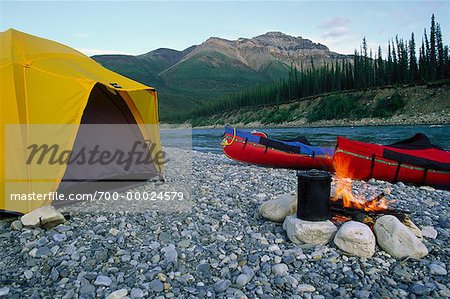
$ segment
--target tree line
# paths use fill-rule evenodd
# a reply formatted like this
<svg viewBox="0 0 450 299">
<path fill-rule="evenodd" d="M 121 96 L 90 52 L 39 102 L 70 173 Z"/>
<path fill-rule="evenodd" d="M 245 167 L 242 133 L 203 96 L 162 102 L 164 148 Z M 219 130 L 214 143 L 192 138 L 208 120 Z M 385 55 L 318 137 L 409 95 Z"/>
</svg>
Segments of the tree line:
<svg viewBox="0 0 450 299">
<path fill-rule="evenodd" d="M 298 70 L 291 65 L 287 78 L 278 82 L 266 85 L 260 85 L 255 88 L 228 95 L 221 99 L 205 105 L 193 113 L 193 117 L 209 116 L 226 110 L 230 110 L 246 106 L 253 106 L 277 104 L 324 93 L 366 89 L 394 85 L 415 84 L 419 85 L 442 80 L 450 79 L 450 67 L 449 46 L 444 44 L 440 25 L 436 22 L 434 13 L 431 18 L 431 25 L 429 34 L 425 28 L 421 42 L 417 48 L 414 32 L 407 41 L 396 36 L 388 41 L 387 48 L 387 54 L 384 58 L 380 45 L 375 53 L 368 49 L 367 40 L 363 39 L 360 49 L 355 51 L 353 57 L 330 62 L 316 67 L 311 57 L 311 66 L 307 69 L 302 66 Z"/>
</svg>

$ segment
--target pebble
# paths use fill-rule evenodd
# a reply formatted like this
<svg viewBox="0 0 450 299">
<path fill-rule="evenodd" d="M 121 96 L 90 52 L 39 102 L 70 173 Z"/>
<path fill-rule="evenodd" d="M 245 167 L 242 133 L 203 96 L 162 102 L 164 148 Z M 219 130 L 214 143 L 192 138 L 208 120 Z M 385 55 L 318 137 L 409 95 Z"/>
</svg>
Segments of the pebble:
<svg viewBox="0 0 450 299">
<path fill-rule="evenodd" d="M 220 280 L 216 283 L 214 288 L 215 292 L 220 293 L 224 292 L 230 287 L 231 283 L 231 281 L 227 279 L 223 280 Z"/>
<path fill-rule="evenodd" d="M 316 290 L 315 287 L 309 284 L 299 284 L 297 287 L 297 291 L 300 292 L 310 292 L 310 293 L 315 291 Z"/>
<path fill-rule="evenodd" d="M 370 298 L 371 294 L 369 291 L 365 290 L 360 290 L 358 291 L 357 291 L 355 295 L 356 295 L 357 298 Z"/>
<path fill-rule="evenodd" d="M 163 291 L 164 290 L 164 286 L 162 282 L 160 280 L 156 279 L 155 279 L 150 282 L 149 286 L 151 290 L 158 293 Z"/>
<path fill-rule="evenodd" d="M 422 295 L 420 296 L 429 295 L 430 291 L 432 290 L 428 287 L 420 284 L 414 284 L 411 288 L 411 292 L 417 295 Z"/>
<path fill-rule="evenodd" d="M 261 262 L 265 263 L 266 262 L 270 261 L 270 257 L 267 255 L 265 255 L 261 257 Z"/>
<path fill-rule="evenodd" d="M 288 266 L 286 264 L 282 263 L 278 264 L 273 265 L 272 270 L 275 276 L 283 276 L 287 275 L 288 270 Z"/>
<path fill-rule="evenodd" d="M 97 218 L 96 221 L 98 223 L 107 222 L 108 220 L 105 216 L 101 216 Z"/>
<path fill-rule="evenodd" d="M 438 233 L 437 232 L 434 228 L 434 227 L 427 226 L 423 226 L 421 231 L 423 236 L 427 238 L 434 239 L 436 239 Z"/>
<path fill-rule="evenodd" d="M 118 235 L 120 231 L 119 230 L 115 228 L 111 228 L 109 231 L 109 235 L 110 234 L 114 236 L 117 236 Z"/>
<path fill-rule="evenodd" d="M 245 274 L 240 274 L 236 279 L 236 284 L 240 287 L 242 288 L 243 287 L 250 281 L 250 278 Z"/>
<path fill-rule="evenodd" d="M 178 247 L 182 248 L 186 248 L 190 246 L 190 241 L 186 239 L 181 241 L 178 244 L 177 243 Z"/>
<path fill-rule="evenodd" d="M 36 252 L 35 251 L 35 256 L 39 258 L 46 257 L 52 255 L 52 253 L 50 249 L 46 246 L 38 248 Z"/>
<path fill-rule="evenodd" d="M 61 242 L 65 240 L 66 240 L 66 236 L 65 234 L 61 234 L 57 233 L 59 234 L 54 234 L 53 236 L 53 240 L 57 242 Z"/>
<path fill-rule="evenodd" d="M 34 275 L 33 271 L 29 270 L 25 270 L 24 273 L 25 278 L 29 280 L 30 279 L 34 276 Z"/>
<path fill-rule="evenodd" d="M 4 287 L 0 288 L 0 297 L 7 296 L 9 294 L 10 290 L 10 288 L 8 287 Z"/>
<path fill-rule="evenodd" d="M 130 297 L 133 298 L 142 298 L 146 295 L 144 295 L 144 291 L 142 289 L 138 288 L 134 288 L 131 290 Z"/>
<path fill-rule="evenodd" d="M 167 263 L 177 263 L 178 259 L 178 254 L 174 244 L 170 244 L 167 246 L 162 248 L 161 251 L 164 252 L 164 257 Z"/>
<path fill-rule="evenodd" d="M 430 264 L 429 266 L 431 273 L 431 274 L 438 275 L 447 275 L 447 270 L 443 267 L 437 264 Z"/>
<path fill-rule="evenodd" d="M 107 299 L 120 299 L 126 297 L 128 294 L 128 290 L 123 288 L 115 291 L 109 294 L 106 298 Z"/>
<path fill-rule="evenodd" d="M 110 286 L 112 282 L 111 278 L 107 277 L 108 276 L 99 275 L 94 282 L 94 285 L 101 286 Z"/>
<path fill-rule="evenodd" d="M 22 230 L 23 226 L 22 222 L 20 220 L 16 220 L 12 222 L 10 226 L 11 229 L 14 230 L 18 231 Z"/>
<path fill-rule="evenodd" d="M 80 294 L 85 295 L 90 294 L 95 292 L 95 287 L 90 284 L 85 284 L 80 287 Z"/>
</svg>

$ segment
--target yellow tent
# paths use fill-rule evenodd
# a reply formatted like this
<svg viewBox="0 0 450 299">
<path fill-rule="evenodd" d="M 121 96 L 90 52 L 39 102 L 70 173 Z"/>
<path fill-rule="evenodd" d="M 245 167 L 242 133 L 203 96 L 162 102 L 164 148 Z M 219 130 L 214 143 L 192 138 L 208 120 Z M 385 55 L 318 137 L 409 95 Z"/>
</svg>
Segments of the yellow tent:
<svg viewBox="0 0 450 299">
<path fill-rule="evenodd" d="M 114 166 L 104 173 L 96 166 L 74 165 L 69 178 L 69 163 L 48 163 L 49 158 L 40 163 L 30 159 L 30 151 L 33 145 L 46 143 L 57 146 L 60 152 L 73 151 L 77 143 L 80 148 L 84 145 L 91 146 L 93 138 L 83 143 L 83 138 L 95 131 L 104 149 L 111 142 L 111 148 L 118 149 L 125 144 L 122 136 L 137 134 L 153 146 L 146 150 L 153 158 L 161 149 L 158 127 L 158 107 L 156 90 L 106 69 L 85 55 L 71 48 L 56 42 L 10 29 L 0 33 L 0 168 L 0 210 L 26 213 L 38 207 L 51 204 L 52 196 L 44 196 L 60 189 L 64 177 L 68 177 L 68 185 L 72 185 L 89 181 L 103 180 L 116 176 L 126 176 L 133 173 L 133 167 L 125 171 Z M 155 158 L 151 164 L 144 166 L 155 171 L 146 171 L 142 167 L 135 171 L 144 174 L 145 179 L 158 175 L 162 176 L 163 167 Z M 125 126 L 136 125 L 138 133 L 125 129 L 115 128 L 114 124 Z M 37 194 L 33 198 L 29 196 L 25 199 L 23 194 Z M 80 129 L 84 125 L 92 127 Z"/>
</svg>

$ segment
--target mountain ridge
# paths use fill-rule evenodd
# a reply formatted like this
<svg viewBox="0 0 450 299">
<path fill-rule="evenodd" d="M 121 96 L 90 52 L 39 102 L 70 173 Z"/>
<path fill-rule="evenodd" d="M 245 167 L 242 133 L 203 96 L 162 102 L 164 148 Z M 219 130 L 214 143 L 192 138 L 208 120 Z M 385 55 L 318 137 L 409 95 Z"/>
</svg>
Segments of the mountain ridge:
<svg viewBox="0 0 450 299">
<path fill-rule="evenodd" d="M 298 36 L 293 36 L 277 31 L 272 31 L 250 38 L 239 38 L 235 40 L 229 40 L 218 37 L 211 37 L 200 44 L 191 46 L 181 51 L 168 48 L 159 48 L 137 56 L 123 55 L 98 55 L 91 57 L 107 68 L 147 85 L 155 87 L 159 91 L 161 116 L 165 118 L 169 113 L 177 113 L 181 110 L 187 113 L 203 102 L 219 98 L 231 93 L 254 87 L 260 84 L 266 84 L 278 81 L 287 77 L 291 66 L 300 69 L 305 69 L 331 62 L 337 60 L 351 60 L 352 56 L 332 52 L 326 46 Z"/>
</svg>

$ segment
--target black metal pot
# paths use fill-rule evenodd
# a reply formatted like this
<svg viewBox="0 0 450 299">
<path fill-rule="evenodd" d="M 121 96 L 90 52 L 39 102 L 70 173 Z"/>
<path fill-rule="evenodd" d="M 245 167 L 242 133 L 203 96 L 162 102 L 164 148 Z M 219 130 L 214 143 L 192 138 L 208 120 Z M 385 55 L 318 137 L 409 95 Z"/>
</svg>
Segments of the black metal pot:
<svg viewBox="0 0 450 299">
<path fill-rule="evenodd" d="M 310 221 L 320 221 L 329 220 L 331 217 L 330 194 L 331 182 L 331 176 L 329 172 L 314 170 L 308 171 L 297 171 L 298 191 L 298 200 L 297 217 L 300 219 Z"/>
</svg>

